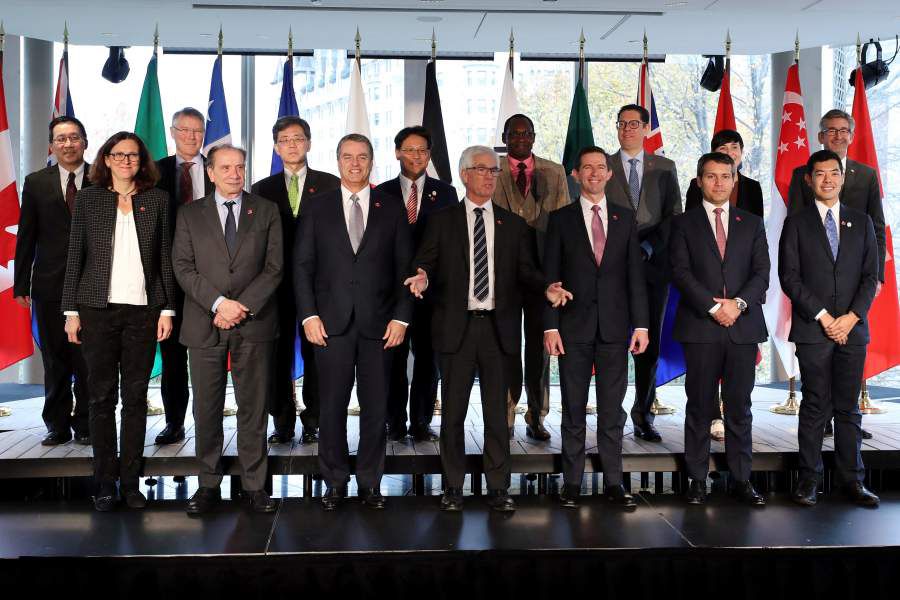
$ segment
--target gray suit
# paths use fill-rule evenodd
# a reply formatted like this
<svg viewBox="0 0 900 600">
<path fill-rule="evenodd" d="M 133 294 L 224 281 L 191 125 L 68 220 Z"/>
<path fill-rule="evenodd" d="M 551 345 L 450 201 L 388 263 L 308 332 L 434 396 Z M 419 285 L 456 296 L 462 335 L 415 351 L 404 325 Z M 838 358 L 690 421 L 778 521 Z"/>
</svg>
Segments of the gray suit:
<svg viewBox="0 0 900 600">
<path fill-rule="evenodd" d="M 179 209 L 173 249 L 173 265 L 176 277 L 185 294 L 184 313 L 180 342 L 188 347 L 193 395 L 193 406 L 196 430 L 196 455 L 202 465 L 199 481 L 201 487 L 218 487 L 222 479 L 221 458 L 223 440 L 222 419 L 227 375 L 226 366 L 229 353 L 238 409 L 237 445 L 244 491 L 255 491 L 263 488 L 266 475 L 266 420 L 265 401 L 270 383 L 275 341 L 278 335 L 278 312 L 275 292 L 282 277 L 283 264 L 282 231 L 277 205 L 245 191 L 237 224 L 237 240 L 233 258 L 229 254 L 213 194 Z M 236 300 L 250 309 L 250 316 L 233 330 L 221 330 L 213 325 L 212 306 L 219 296 Z"/>
</svg>

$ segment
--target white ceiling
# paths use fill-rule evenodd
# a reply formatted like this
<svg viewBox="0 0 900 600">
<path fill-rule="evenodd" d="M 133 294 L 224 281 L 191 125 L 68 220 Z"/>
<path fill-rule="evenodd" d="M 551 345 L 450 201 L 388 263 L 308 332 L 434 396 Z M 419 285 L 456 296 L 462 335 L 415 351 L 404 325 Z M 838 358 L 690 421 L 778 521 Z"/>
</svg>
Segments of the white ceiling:
<svg viewBox="0 0 900 600">
<path fill-rule="evenodd" d="M 528 55 L 577 55 L 579 32 L 584 28 L 587 55 L 640 55 L 640 39 L 646 29 L 651 54 L 678 53 L 722 53 L 725 34 L 730 29 L 735 55 L 793 50 L 795 33 L 799 32 L 801 47 L 853 43 L 857 36 L 891 38 L 900 30 L 900 2 L 893 0 L 625 0 L 319 0 L 0 0 L 0 16 L 8 33 L 61 42 L 64 22 L 68 22 L 71 44 L 122 45 L 151 45 L 154 25 L 159 24 L 161 44 L 168 48 L 215 49 L 219 25 L 223 26 L 225 50 L 284 51 L 289 27 L 293 29 L 295 49 L 353 48 L 356 27 L 360 29 L 363 53 L 428 53 L 432 28 L 436 33 L 439 53 L 483 53 L 507 50 L 511 26 L 515 31 L 516 49 Z"/>
</svg>

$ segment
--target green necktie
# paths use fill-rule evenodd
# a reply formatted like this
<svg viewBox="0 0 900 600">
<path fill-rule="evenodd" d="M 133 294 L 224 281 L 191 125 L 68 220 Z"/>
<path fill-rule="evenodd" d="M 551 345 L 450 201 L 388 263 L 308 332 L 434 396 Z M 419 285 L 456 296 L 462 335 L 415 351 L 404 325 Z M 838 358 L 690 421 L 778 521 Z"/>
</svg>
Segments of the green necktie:
<svg viewBox="0 0 900 600">
<path fill-rule="evenodd" d="M 288 190 L 288 197 L 292 213 L 296 217 L 298 213 L 300 204 L 299 183 L 298 175 L 292 174 L 290 180 Z"/>
</svg>

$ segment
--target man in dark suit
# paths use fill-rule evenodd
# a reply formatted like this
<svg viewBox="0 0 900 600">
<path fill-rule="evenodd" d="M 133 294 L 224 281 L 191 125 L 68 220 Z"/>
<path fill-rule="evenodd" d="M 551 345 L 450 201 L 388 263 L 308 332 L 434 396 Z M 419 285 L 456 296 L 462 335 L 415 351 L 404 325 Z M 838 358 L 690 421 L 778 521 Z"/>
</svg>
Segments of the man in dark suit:
<svg viewBox="0 0 900 600">
<path fill-rule="evenodd" d="M 275 293 L 283 270 L 282 231 L 277 207 L 269 201 L 243 191 L 245 151 L 230 145 L 220 145 L 209 152 L 207 171 L 215 186 L 215 192 L 179 210 L 173 250 L 173 268 L 185 295 L 181 343 L 189 348 L 195 428 L 196 455 L 201 467 L 198 490 L 188 502 L 187 514 L 201 514 L 209 511 L 221 498 L 219 488 L 222 477 L 223 414 L 229 356 L 237 406 L 237 444 L 242 486 L 252 509 L 258 512 L 273 512 L 277 506 L 265 490 L 267 464 L 265 399 L 269 389 L 271 370 L 266 367 L 274 359 L 274 344 L 279 332 L 278 309 Z"/>
<path fill-rule="evenodd" d="M 533 231 L 523 219 L 491 202 L 500 170 L 496 153 L 486 146 L 472 146 L 462 152 L 458 171 L 466 189 L 466 197 L 458 205 L 432 215 L 413 263 L 417 274 L 404 282 L 417 297 L 430 286 L 434 305 L 432 332 L 435 350 L 440 353 L 442 380 L 442 410 L 440 452 L 446 483 L 440 506 L 442 510 L 459 511 L 463 506 L 462 487 L 466 471 L 465 440 L 465 421 L 471 390 L 477 369 L 481 393 L 484 428 L 483 460 L 488 486 L 488 503 L 493 510 L 507 512 L 516 510 L 508 491 L 510 480 L 509 442 L 506 421 L 506 399 L 508 391 L 508 366 L 510 357 L 520 353 L 523 291 L 545 291 L 558 303 L 566 292 L 557 284 L 548 288 L 535 260 Z"/>
<path fill-rule="evenodd" d="M 835 468 L 847 498 L 862 506 L 877 506 L 880 500 L 863 486 L 864 468 L 861 456 L 861 418 L 858 401 L 869 335 L 867 317 L 877 286 L 879 257 L 873 223 L 868 215 L 839 202 L 843 178 L 843 168 L 839 155 L 829 150 L 815 152 L 809 159 L 806 180 L 814 194 L 814 204 L 788 217 L 785 221 L 779 248 L 779 276 L 782 288 L 792 303 L 792 318 L 789 340 L 795 343 L 802 381 L 803 401 L 800 408 L 798 428 L 800 479 L 791 499 L 809 507 L 817 502 L 817 487 L 823 471 L 821 450 L 826 420 L 834 419 Z"/>
<path fill-rule="evenodd" d="M 701 206 L 673 219 L 669 251 L 673 282 L 681 293 L 673 335 L 683 346 L 687 370 L 686 377 L 685 460 L 690 482 L 687 499 L 690 504 L 702 504 L 706 501 L 710 446 L 710 424 L 719 414 L 718 388 L 720 379 L 723 386 L 726 458 L 737 498 L 753 506 L 764 506 L 765 500 L 750 483 L 752 452 L 751 394 L 754 386 L 757 344 L 766 341 L 767 333 L 761 308 L 768 288 L 770 263 L 763 221 L 760 217 L 731 205 L 729 200 L 735 183 L 736 167 L 731 157 L 724 153 L 714 152 L 702 156 L 698 161 L 697 180 L 703 199 Z"/>
<path fill-rule="evenodd" d="M 61 116 L 52 120 L 49 126 L 50 150 L 58 163 L 28 175 L 24 180 L 15 254 L 13 295 L 22 307 L 30 306 L 37 323 L 44 374 L 45 400 L 42 415 L 48 432 L 41 444 L 47 446 L 58 445 L 74 438 L 77 444 L 90 444 L 88 413 L 87 371 L 80 346 L 69 344 L 63 328 L 64 322 L 60 306 L 68 252 L 69 231 L 77 193 L 88 181 L 89 164 L 85 163 L 83 156 L 88 143 L 84 126 L 75 117 Z M 74 416 L 73 411 L 73 378 L 74 382 Z"/>
<path fill-rule="evenodd" d="M 644 259 L 644 271 L 647 287 L 649 316 L 649 345 L 646 352 L 635 356 L 635 399 L 630 412 L 635 436 L 651 442 L 661 442 L 661 436 L 653 425 L 654 417 L 651 408 L 656 397 L 655 379 L 660 347 L 660 333 L 667 300 L 669 283 L 667 250 L 672 217 L 683 212 L 675 163 L 665 157 L 645 154 L 642 143 L 650 131 L 648 110 L 638 105 L 626 105 L 619 110 L 616 125 L 620 149 L 611 159 L 612 180 L 605 191 L 610 204 L 631 209 L 635 214 L 640 244 Z"/>
<path fill-rule="evenodd" d="M 417 441 L 437 441 L 438 436 L 430 427 L 436 401 L 439 375 L 438 366 L 431 339 L 431 324 L 432 304 L 427 293 L 424 298 L 414 303 L 412 322 L 402 343 L 395 349 L 390 378 L 387 413 L 388 439 L 400 442 L 408 433 Z M 403 128 L 395 137 L 395 155 L 400 163 L 401 171 L 399 176 L 379 185 L 376 190 L 400 199 L 404 204 L 415 247 L 420 243 L 429 215 L 441 209 L 457 204 L 459 200 L 455 187 L 425 174 L 431 155 L 431 134 L 423 126 Z M 407 365 L 410 348 L 414 354 L 412 382 L 408 382 Z M 409 404 L 409 428 L 407 428 L 407 400 Z"/>
<path fill-rule="evenodd" d="M 298 313 L 307 339 L 316 346 L 316 365 L 319 374 L 320 414 L 319 468 L 328 488 L 322 498 L 324 510 L 336 510 L 343 499 L 350 472 L 346 422 L 355 377 L 360 408 L 359 443 L 356 459 L 356 474 L 360 497 L 370 508 L 381 509 L 386 505 L 380 490 L 386 446 L 385 416 L 392 349 L 401 344 L 412 317 L 412 300 L 402 287 L 413 253 L 411 234 L 403 207 L 396 199 L 369 187 L 373 148 L 367 137 L 350 133 L 341 139 L 336 151 L 341 179 L 341 189 L 313 197 L 302 210 L 294 257 L 294 281 Z"/>
<path fill-rule="evenodd" d="M 762 218 L 764 217 L 763 198 L 761 187 L 758 181 L 742 174 L 739 169 L 742 162 L 744 143 L 742 137 L 737 131 L 724 129 L 716 133 L 711 140 L 711 152 L 720 152 L 726 154 L 732 158 L 738 170 L 729 200 L 730 206 L 749 212 Z M 703 197 L 697 178 L 691 180 L 685 199 L 685 211 L 698 207 L 702 205 Z"/>
<path fill-rule="evenodd" d="M 630 511 L 636 507 L 634 499 L 624 488 L 622 470 L 622 438 L 626 415 L 622 407 L 627 387 L 627 352 L 639 354 L 648 346 L 648 311 L 642 261 L 634 215 L 629 209 L 607 204 L 605 188 L 612 175 L 608 165 L 609 157 L 600 147 L 590 146 L 581 150 L 572 176 L 580 186 L 581 193 L 579 201 L 550 214 L 543 265 L 548 281 L 560 281 L 563 287 L 572 292 L 574 300 L 559 308 L 546 307 L 544 341 L 548 354 L 559 356 L 560 377 L 562 392 L 562 452 L 564 484 L 560 492 L 560 502 L 565 507 L 576 508 L 584 471 L 585 455 L 586 409 L 592 370 L 596 364 L 597 445 L 603 471 L 604 495 Z"/>
<path fill-rule="evenodd" d="M 212 193 L 214 188 L 206 172 L 204 158 L 200 153 L 204 137 L 205 119 L 202 113 L 191 107 L 186 107 L 173 114 L 169 133 L 175 142 L 175 154 L 161 159 L 156 163 L 160 176 L 157 186 L 169 194 L 171 234 L 174 238 L 178 210 L 183 206 Z M 160 343 L 162 366 L 160 389 L 167 426 L 156 436 L 155 443 L 159 445 L 176 443 L 184 439 L 184 420 L 189 398 L 187 348 L 180 342 L 180 331 L 183 319 L 184 292 L 177 287 L 175 300 L 176 312 L 173 321 L 173 333 L 169 338 Z"/>
<path fill-rule="evenodd" d="M 284 170 L 259 181 L 252 188 L 253 193 L 276 203 L 280 214 L 283 231 L 284 265 L 291 265 L 296 229 L 301 208 L 313 195 L 339 189 L 339 179 L 329 173 L 310 169 L 307 164 L 307 155 L 311 146 L 311 131 L 308 123 L 295 115 L 278 118 L 272 129 L 276 154 L 282 159 Z M 296 339 L 298 328 L 292 269 L 286 268 L 278 290 L 280 332 L 276 347 L 272 390 L 267 399 L 268 410 L 273 419 L 275 431 L 269 438 L 269 443 L 288 443 L 293 439 L 297 416 L 295 380 L 293 376 Z M 300 346 L 303 363 L 303 401 L 305 408 L 301 416 L 303 427 L 301 439 L 302 443 L 315 443 L 318 439 L 319 402 L 317 373 L 315 368 L 314 347 L 304 336 L 300 336 Z"/>
</svg>

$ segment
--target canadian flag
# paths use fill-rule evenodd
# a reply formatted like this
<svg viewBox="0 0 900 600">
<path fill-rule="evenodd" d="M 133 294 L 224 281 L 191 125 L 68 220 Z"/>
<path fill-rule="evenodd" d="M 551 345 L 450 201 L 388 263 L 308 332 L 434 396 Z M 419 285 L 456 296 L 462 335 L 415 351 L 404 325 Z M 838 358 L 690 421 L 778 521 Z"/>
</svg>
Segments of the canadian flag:
<svg viewBox="0 0 900 600">
<path fill-rule="evenodd" d="M 3 54 L 0 50 L 0 320 L 4 324 L 0 328 L 0 371 L 29 356 L 33 353 L 29 310 L 16 304 L 13 294 L 15 248 L 19 217 L 19 203 L 6 109 L 5 96 L 2 77 L 3 69 Z"/>
</svg>

